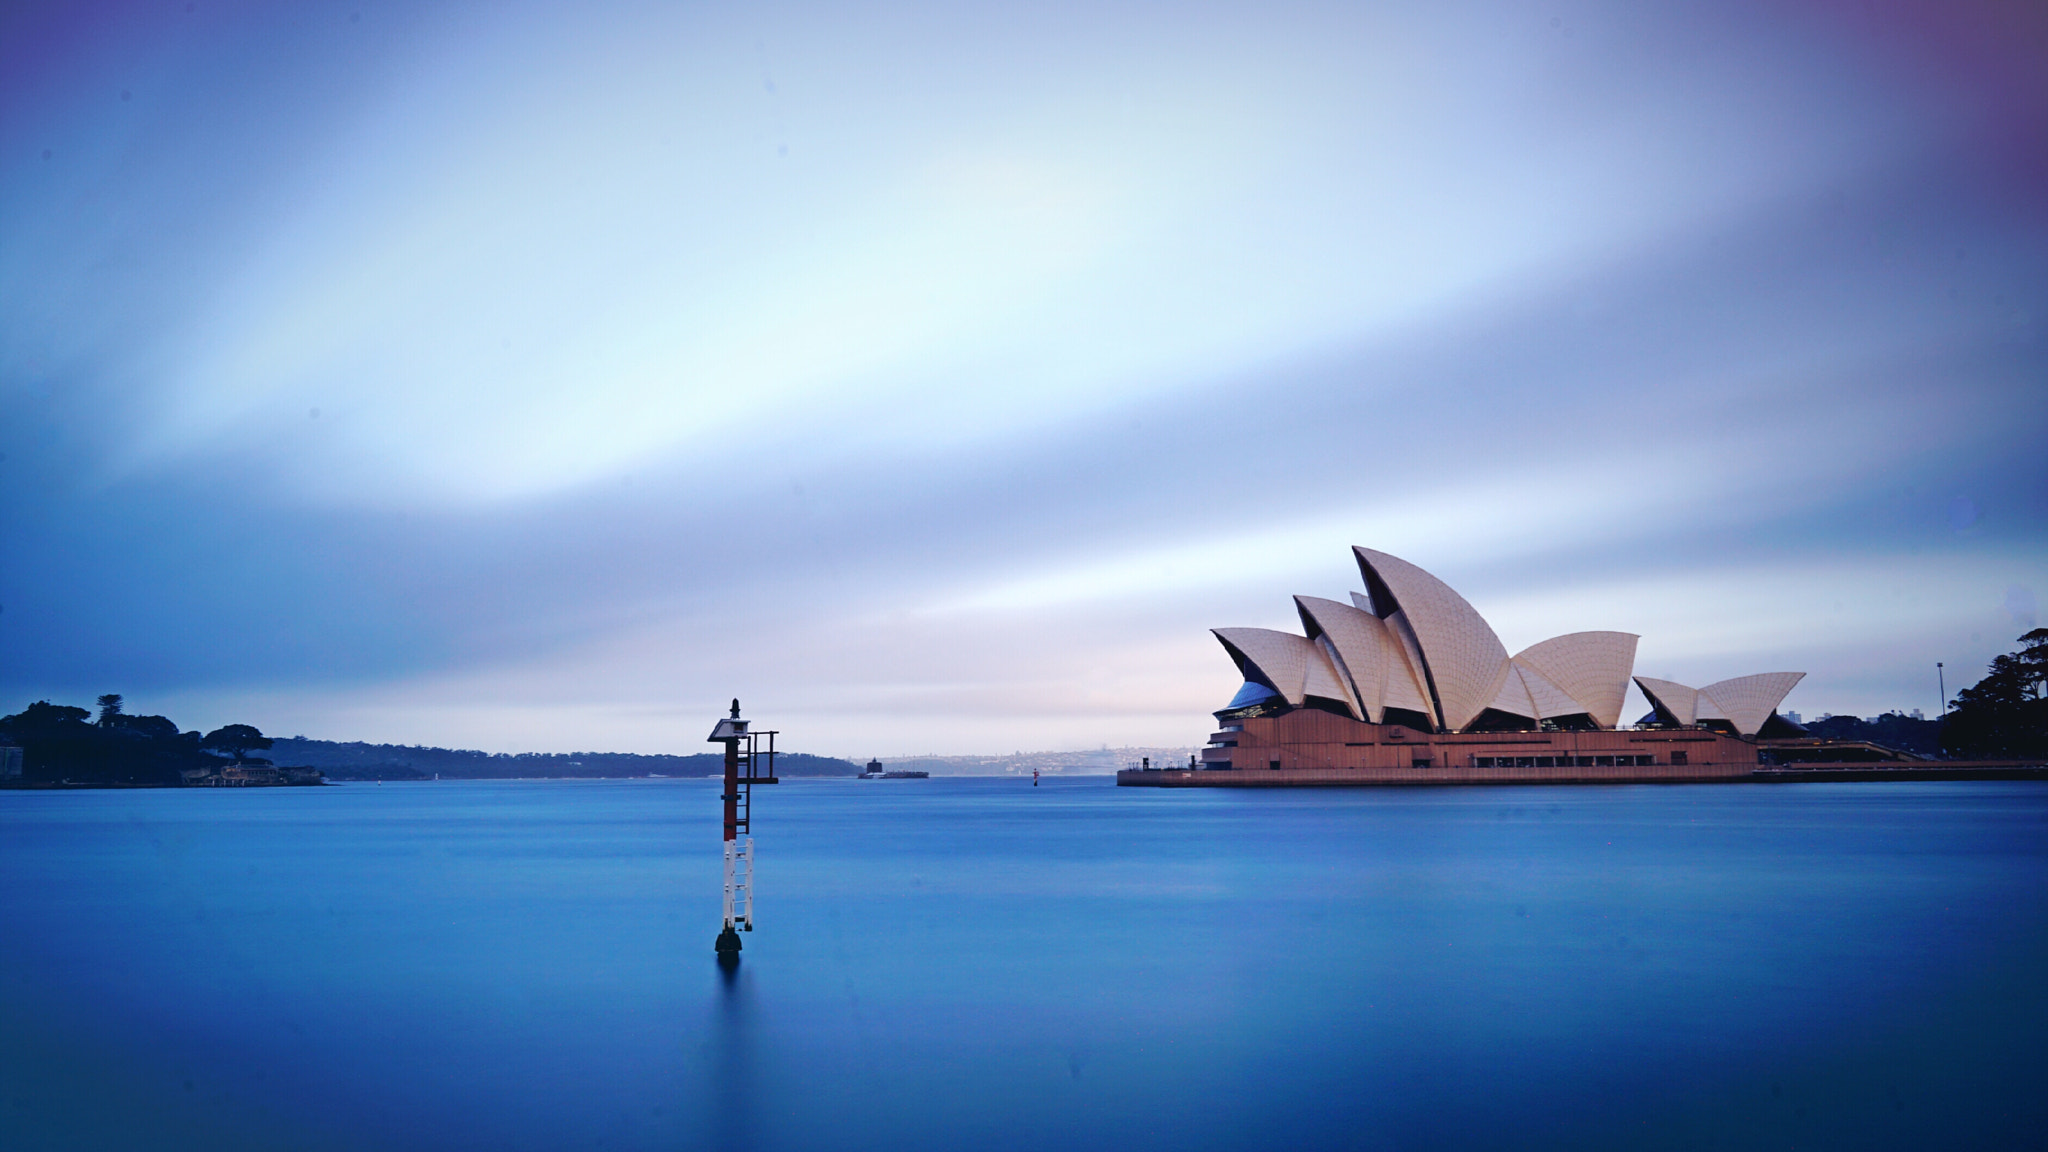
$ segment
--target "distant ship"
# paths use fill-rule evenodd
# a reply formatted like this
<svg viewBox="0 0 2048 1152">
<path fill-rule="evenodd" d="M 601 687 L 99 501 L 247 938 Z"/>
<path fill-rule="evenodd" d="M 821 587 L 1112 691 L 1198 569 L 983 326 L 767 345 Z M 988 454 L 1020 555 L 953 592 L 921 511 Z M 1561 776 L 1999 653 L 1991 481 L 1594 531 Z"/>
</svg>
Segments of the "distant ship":
<svg viewBox="0 0 2048 1152">
<path fill-rule="evenodd" d="M 924 779 L 930 777 L 927 771 L 911 771 L 907 770 L 885 771 L 883 765 L 877 760 L 870 760 L 866 766 L 866 770 L 859 775 L 858 779 Z"/>
</svg>

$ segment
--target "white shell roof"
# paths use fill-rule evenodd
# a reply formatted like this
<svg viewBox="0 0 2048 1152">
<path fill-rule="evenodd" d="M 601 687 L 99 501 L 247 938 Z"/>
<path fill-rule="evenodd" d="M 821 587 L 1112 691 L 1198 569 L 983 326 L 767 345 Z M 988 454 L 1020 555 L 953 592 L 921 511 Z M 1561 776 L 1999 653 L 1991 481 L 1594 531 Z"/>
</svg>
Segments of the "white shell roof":
<svg viewBox="0 0 2048 1152">
<path fill-rule="evenodd" d="M 1583 702 L 1564 690 L 1536 669 L 1516 660 L 1512 660 L 1516 675 L 1522 680 L 1537 710 L 1536 717 L 1550 719 L 1591 711 Z"/>
<path fill-rule="evenodd" d="M 1430 702 L 1425 679 L 1421 651 L 1403 613 L 1397 612 L 1383 621 L 1399 655 L 1387 678 L 1382 702 L 1385 707 L 1408 709 L 1433 719 L 1438 712 Z"/>
<path fill-rule="evenodd" d="M 1384 685 L 1391 669 L 1405 675 L 1405 668 L 1391 668 L 1393 664 L 1404 663 L 1382 620 L 1356 607 L 1317 597 L 1295 596 L 1295 602 L 1306 626 L 1329 640 L 1354 690 L 1354 702 L 1363 708 L 1364 718 L 1374 723 L 1382 722 Z"/>
<path fill-rule="evenodd" d="M 1541 714 L 1538 710 L 1519 668 L 1511 667 L 1509 675 L 1505 678 L 1501 689 L 1489 707 L 1497 710 L 1532 719 L 1540 718 Z"/>
<path fill-rule="evenodd" d="M 1710 699 L 1741 734 L 1754 736 L 1805 673 L 1782 672 L 1752 675 L 1717 682 L 1699 689 L 1703 704 Z"/>
<path fill-rule="evenodd" d="M 1680 725 L 1691 725 L 1697 723 L 1697 690 L 1679 683 L 1638 676 L 1633 679 L 1655 706 L 1660 706 Z"/>
<path fill-rule="evenodd" d="M 1551 682 L 1535 669 L 1525 666 L 1518 659 L 1510 661 L 1510 670 L 1501 690 L 1489 707 L 1515 715 L 1535 719 L 1548 719 L 1588 712 L 1587 707 Z"/>
<path fill-rule="evenodd" d="M 1660 704 L 1681 724 L 1694 724 L 1707 719 L 1727 720 L 1741 734 L 1754 737 L 1790 691 L 1803 678 L 1804 673 L 1784 672 L 1752 675 L 1721 681 L 1697 690 L 1672 682 L 1640 677 L 1634 679 L 1655 704 Z"/>
<path fill-rule="evenodd" d="M 1370 718 L 1351 681 L 1344 662 L 1327 634 L 1318 632 L 1313 640 L 1333 669 L 1339 692 L 1337 696 L 1331 697 L 1345 703 L 1353 718 L 1364 720 Z"/>
<path fill-rule="evenodd" d="M 1254 628 L 1224 628 L 1211 630 L 1225 645 L 1249 664 L 1292 706 L 1302 706 L 1306 696 L 1312 694 L 1340 701 L 1348 699 L 1334 669 L 1320 648 L 1306 637 L 1274 630 Z M 1245 669 L 1246 678 L 1252 678 L 1252 669 Z"/>
<path fill-rule="evenodd" d="M 1429 703 L 1419 664 L 1419 654 L 1405 630 L 1397 630 L 1392 619 L 1383 621 L 1373 614 L 1370 599 L 1354 591 L 1350 596 L 1353 607 L 1367 618 L 1366 628 L 1376 628 L 1385 645 L 1386 660 L 1376 699 L 1376 717 L 1383 715 L 1385 708 L 1405 709 L 1433 718 L 1436 711 Z M 1354 680 L 1362 694 L 1368 691 L 1364 683 Z"/>
<path fill-rule="evenodd" d="M 1384 605 L 1354 592 L 1351 606 L 1318 597 L 1295 596 L 1307 636 L 1254 627 L 1213 630 L 1250 678 L 1267 681 L 1294 707 L 1311 695 L 1345 703 L 1354 716 L 1381 724 L 1388 708 L 1418 711 L 1451 732 L 1466 729 L 1487 707 L 1543 720 L 1583 713 L 1605 729 L 1619 726 L 1639 637 L 1631 633 L 1598 631 L 1571 633 L 1540 642 L 1510 659 L 1492 630 L 1474 608 L 1445 583 L 1416 566 L 1385 553 L 1354 546 L 1353 551 L 1370 588 L 1386 591 Z M 1745 735 L 1755 736 L 1804 673 L 1771 673 L 1725 680 L 1701 689 L 1647 677 L 1633 677 L 1654 705 L 1683 725 L 1724 718 Z"/>
<path fill-rule="evenodd" d="M 1343 703 L 1350 707 L 1351 694 L 1331 660 L 1329 650 L 1321 643 L 1310 641 L 1314 653 L 1306 662 L 1306 674 L 1303 691 L 1305 696 L 1314 696 Z"/>
<path fill-rule="evenodd" d="M 1497 698 L 1510 671 L 1507 651 L 1477 611 L 1445 583 L 1416 566 L 1385 553 L 1354 546 L 1353 552 L 1369 578 L 1375 574 L 1392 594 L 1411 631 L 1440 704 L 1440 721 L 1451 731 L 1463 729 Z"/>
<path fill-rule="evenodd" d="M 1611 729 L 1619 725 L 1639 636 L 1625 632 L 1591 631 L 1562 635 L 1531 646 L 1515 656 L 1514 663 L 1537 672 L 1572 699 L 1602 727 Z"/>
<path fill-rule="evenodd" d="M 1302 704 L 1307 670 L 1307 653 L 1314 648 L 1304 637 L 1269 629 L 1247 628 L 1222 628 L 1211 630 L 1241 662 L 1247 680 L 1261 679 L 1275 689 L 1290 705 Z"/>
</svg>

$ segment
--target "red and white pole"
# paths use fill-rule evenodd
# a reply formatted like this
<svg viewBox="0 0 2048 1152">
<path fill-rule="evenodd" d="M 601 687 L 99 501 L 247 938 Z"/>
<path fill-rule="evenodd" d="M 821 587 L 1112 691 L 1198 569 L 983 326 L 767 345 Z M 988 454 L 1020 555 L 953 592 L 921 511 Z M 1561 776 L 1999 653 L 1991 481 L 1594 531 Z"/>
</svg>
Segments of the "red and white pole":
<svg viewBox="0 0 2048 1152">
<path fill-rule="evenodd" d="M 752 931 L 752 843 L 749 827 L 750 785 L 753 781 L 752 739 L 740 714 L 739 701 L 733 699 L 730 717 L 719 721 L 708 741 L 724 744 L 723 802 L 723 926 L 714 947 L 721 960 L 736 962 L 742 946 L 738 931 Z M 741 780 L 742 744 L 747 744 L 748 779 Z"/>
</svg>

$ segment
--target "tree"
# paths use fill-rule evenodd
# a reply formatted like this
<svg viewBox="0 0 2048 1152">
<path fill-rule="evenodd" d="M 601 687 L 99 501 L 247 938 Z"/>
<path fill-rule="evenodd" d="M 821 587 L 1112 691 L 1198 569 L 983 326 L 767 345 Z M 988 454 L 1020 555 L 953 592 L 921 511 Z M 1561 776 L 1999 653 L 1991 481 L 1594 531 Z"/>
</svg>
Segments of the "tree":
<svg viewBox="0 0 2048 1152">
<path fill-rule="evenodd" d="M 114 718 L 121 715 L 123 706 L 123 697 L 118 694 L 105 694 L 98 697 L 96 702 L 99 708 L 98 724 L 103 727 L 113 726 Z"/>
<path fill-rule="evenodd" d="M 0 717 L 0 742 L 22 746 L 24 777 L 31 781 L 83 784 L 177 784 L 183 769 L 215 767 L 220 762 L 200 749 L 202 738 L 198 732 L 180 733 L 175 723 L 161 716 L 108 715 L 104 723 L 94 724 L 87 709 L 39 701 L 13 716 Z"/>
<path fill-rule="evenodd" d="M 130 735 L 155 740 L 168 740 L 177 738 L 180 734 L 176 724 L 163 716 L 143 716 L 121 715 L 114 718 L 113 727 Z"/>
<path fill-rule="evenodd" d="M 2026 758 L 2048 755 L 2048 688 L 2048 629 L 2037 628 L 2020 637 L 2021 650 L 1995 658 L 1985 679 L 1957 694 L 1955 706 L 1945 719 L 1942 741 L 1944 750 L 1954 755 L 1984 758 Z"/>
<path fill-rule="evenodd" d="M 38 701 L 14 716 L 0 718 L 0 724 L 5 724 L 20 737 L 52 731 L 61 731 L 68 725 L 83 724 L 92 714 L 85 709 L 64 705 L 53 705 L 46 701 Z"/>
<path fill-rule="evenodd" d="M 259 730 L 252 726 L 241 724 L 230 724 L 206 734 L 201 745 L 203 749 L 230 754 L 236 762 L 241 763 L 250 751 L 270 749 L 274 741 L 263 736 Z"/>
<path fill-rule="evenodd" d="M 91 713 L 82 708 L 39 701 L 15 715 L 0 719 L 0 725 L 10 742 L 18 744 L 24 749 L 24 776 L 30 780 L 96 779 L 110 776 L 112 769 L 107 747 L 113 737 L 89 724 Z"/>
</svg>

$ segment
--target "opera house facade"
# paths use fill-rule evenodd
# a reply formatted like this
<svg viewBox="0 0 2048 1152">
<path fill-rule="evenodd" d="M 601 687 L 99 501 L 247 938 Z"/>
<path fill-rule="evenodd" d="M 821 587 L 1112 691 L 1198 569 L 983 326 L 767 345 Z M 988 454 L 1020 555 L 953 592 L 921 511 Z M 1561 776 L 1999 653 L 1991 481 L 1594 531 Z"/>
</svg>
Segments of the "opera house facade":
<svg viewBox="0 0 2048 1152">
<path fill-rule="evenodd" d="M 1775 710 L 1803 673 L 1765 673 L 1697 687 L 1632 675 L 1638 636 L 1622 632 L 1581 632 L 1552 637 L 1511 656 L 1479 613 L 1453 589 L 1417 566 L 1385 553 L 1353 548 L 1366 589 L 1348 602 L 1295 596 L 1302 633 L 1252 628 L 1217 628 L 1214 633 L 1243 677 L 1243 688 L 1216 716 L 1220 724 L 1196 766 L 1119 774 L 1119 783 L 1187 786 L 1703 780 L 1745 778 L 1759 767 L 1757 738 L 1798 733 Z M 1653 707 L 1645 723 L 1623 726 L 1621 713 L 1632 676 Z"/>
</svg>

